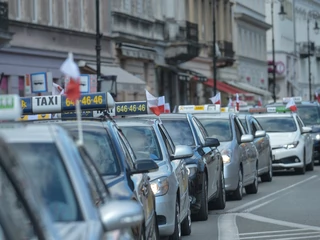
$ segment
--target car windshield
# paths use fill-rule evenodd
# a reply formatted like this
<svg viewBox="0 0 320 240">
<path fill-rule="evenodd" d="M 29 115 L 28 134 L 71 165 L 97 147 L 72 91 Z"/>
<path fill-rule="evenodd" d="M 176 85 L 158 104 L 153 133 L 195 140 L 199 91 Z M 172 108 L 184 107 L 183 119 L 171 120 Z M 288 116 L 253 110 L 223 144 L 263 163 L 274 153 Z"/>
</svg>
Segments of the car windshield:
<svg viewBox="0 0 320 240">
<path fill-rule="evenodd" d="M 195 146 L 195 143 L 192 131 L 187 119 L 183 119 L 162 119 L 163 124 L 167 130 L 175 145 L 182 145 Z"/>
<path fill-rule="evenodd" d="M 114 149 L 114 146 L 110 138 L 105 131 L 96 131 L 92 130 L 92 131 L 87 130 L 83 132 L 84 145 L 93 161 L 94 161 L 101 175 L 105 176 L 108 175 L 119 175 L 121 171 L 120 170 L 119 160 L 118 159 Z"/>
<path fill-rule="evenodd" d="M 207 131 L 210 137 L 217 138 L 220 142 L 224 142 L 231 141 L 232 139 L 232 130 L 231 126 L 230 121 L 229 119 L 217 119 L 211 118 L 209 119 L 199 119 L 200 121 Z"/>
<path fill-rule="evenodd" d="M 75 194 L 67 172 L 63 163 L 63 161 L 55 144 L 53 143 L 31 142 L 33 143 L 12 143 L 10 144 L 13 149 L 23 164 L 35 185 L 39 188 L 46 204 L 55 222 L 83 221 L 83 220 Z"/>
<path fill-rule="evenodd" d="M 303 121 L 306 126 L 309 126 L 316 125 L 320 124 L 320 117 L 319 110 L 317 106 L 313 106 L 299 105 L 297 110 L 300 117 Z"/>
<path fill-rule="evenodd" d="M 263 129 L 267 132 L 293 132 L 297 131 L 297 127 L 293 117 L 260 117 L 262 118 L 257 118 L 259 122 Z"/>
<path fill-rule="evenodd" d="M 150 158 L 157 161 L 157 160 L 161 160 L 163 159 L 162 154 L 158 140 L 155 132 L 153 128 L 149 126 L 131 126 L 129 127 L 121 127 L 122 130 L 134 151 L 134 152 L 138 159 L 146 158 Z"/>
</svg>

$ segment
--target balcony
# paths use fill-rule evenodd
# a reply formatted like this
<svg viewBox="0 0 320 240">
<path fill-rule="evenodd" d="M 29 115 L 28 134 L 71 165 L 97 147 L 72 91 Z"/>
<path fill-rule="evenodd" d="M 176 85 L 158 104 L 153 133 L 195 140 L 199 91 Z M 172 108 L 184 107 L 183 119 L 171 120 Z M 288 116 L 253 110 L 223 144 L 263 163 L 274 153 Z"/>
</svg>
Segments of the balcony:
<svg viewBox="0 0 320 240">
<path fill-rule="evenodd" d="M 233 50 L 233 44 L 232 42 L 222 41 L 217 41 L 218 46 L 219 48 L 220 54 L 217 59 L 217 67 L 220 68 L 232 66 L 235 60 L 234 58 L 235 54 L 235 53 Z M 210 57 L 212 57 L 213 56 L 213 52 L 211 50 Z"/>
<path fill-rule="evenodd" d="M 165 58 L 167 63 L 175 65 L 183 63 L 188 61 L 200 55 L 200 46 L 198 42 L 198 24 L 193 23 L 186 21 L 179 25 L 178 23 L 174 22 L 167 21 L 165 29 L 165 40 L 170 42 L 165 51 Z"/>
<path fill-rule="evenodd" d="M 308 47 L 308 42 L 301 42 L 299 45 L 299 49 L 301 59 L 302 58 L 307 58 L 309 56 Z M 310 56 L 313 56 L 315 52 L 315 43 L 313 42 L 309 42 L 310 50 Z"/>
<path fill-rule="evenodd" d="M 8 3 L 6 2 L 0 2 L 0 48 L 8 44 L 12 38 L 12 36 L 13 34 L 9 32 L 9 27 L 8 8 Z"/>
</svg>

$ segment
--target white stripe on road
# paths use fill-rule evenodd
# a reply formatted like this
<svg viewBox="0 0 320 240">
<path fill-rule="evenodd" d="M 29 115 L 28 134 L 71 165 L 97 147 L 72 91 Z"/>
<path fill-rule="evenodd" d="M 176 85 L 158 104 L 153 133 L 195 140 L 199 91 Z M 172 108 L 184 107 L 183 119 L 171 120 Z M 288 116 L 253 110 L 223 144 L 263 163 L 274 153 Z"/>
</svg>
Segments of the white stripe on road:
<svg viewBox="0 0 320 240">
<path fill-rule="evenodd" d="M 318 239 L 319 239 L 319 235 L 315 236 L 311 236 L 301 237 L 295 237 L 287 238 L 277 239 L 280 240 L 296 240 L 307 239 L 308 240 L 317 238 Z"/>
<path fill-rule="evenodd" d="M 224 215 L 220 215 L 218 219 L 218 234 L 219 240 L 239 240 L 238 228 L 236 222 L 236 218 L 237 214 L 222 214 Z"/>
<path fill-rule="evenodd" d="M 275 200 L 279 198 L 279 197 L 275 198 L 274 198 L 262 203 L 252 207 L 244 210 L 245 211 L 242 211 L 246 213 L 251 212 L 255 210 L 264 206 L 265 205 L 269 204 L 269 203 L 274 201 Z"/>
<path fill-rule="evenodd" d="M 315 175 L 304 180 L 291 185 L 280 190 L 274 192 L 262 197 L 255 200 L 251 201 L 247 203 L 231 209 L 226 212 L 228 213 L 237 212 L 246 208 L 247 207 L 251 206 L 260 201 L 275 195 L 297 186 L 313 179 L 318 177 Z"/>
<path fill-rule="evenodd" d="M 267 234 L 278 233 L 293 232 L 311 231 L 314 231 L 311 229 L 293 229 L 289 230 L 280 230 L 272 231 L 256 232 L 240 233 L 239 235 L 241 236 L 262 234 Z"/>
<path fill-rule="evenodd" d="M 302 233 L 293 233 L 287 234 L 265 235 L 261 235 L 246 237 L 240 237 L 240 240 L 251 239 L 259 239 L 270 238 L 275 239 L 275 237 L 280 240 L 280 239 L 283 240 L 282 236 L 283 237 L 295 237 L 300 235 L 300 237 L 309 236 L 320 236 L 320 232 L 306 232 Z M 279 237 L 281 238 L 278 238 Z"/>
<path fill-rule="evenodd" d="M 249 213 L 238 213 L 237 216 L 252 220 L 261 222 L 268 223 L 276 225 L 284 226 L 288 227 L 295 228 L 307 229 L 315 231 L 320 231 L 320 227 L 313 226 L 301 224 L 290 222 L 280 220 L 269 218 L 264 217 L 256 215 Z"/>
</svg>

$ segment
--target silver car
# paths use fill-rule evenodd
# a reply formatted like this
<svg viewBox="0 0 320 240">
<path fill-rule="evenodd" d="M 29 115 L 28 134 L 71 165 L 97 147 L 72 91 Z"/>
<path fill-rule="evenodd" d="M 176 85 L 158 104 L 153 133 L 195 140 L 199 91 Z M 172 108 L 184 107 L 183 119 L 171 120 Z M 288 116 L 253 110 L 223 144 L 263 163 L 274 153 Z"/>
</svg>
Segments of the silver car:
<svg viewBox="0 0 320 240">
<path fill-rule="evenodd" d="M 236 200 L 241 200 L 243 196 L 243 188 L 245 188 L 247 194 L 254 194 L 258 192 L 258 152 L 253 142 L 254 138 L 251 134 L 247 134 L 238 116 L 234 113 L 223 113 L 219 114 L 201 113 L 194 114 L 204 126 L 210 137 L 217 138 L 220 142 L 219 151 L 221 152 L 224 164 L 224 169 L 225 187 L 228 194 L 232 196 Z"/>
<path fill-rule="evenodd" d="M 181 235 L 190 235 L 191 231 L 191 216 L 188 186 L 188 172 L 183 159 L 193 156 L 193 151 L 190 146 L 182 145 L 174 145 L 162 123 L 157 119 L 152 120 L 136 119 L 119 119 L 117 122 L 133 149 L 138 159 L 153 159 L 159 166 L 159 170 L 149 174 L 152 189 L 156 197 L 156 205 L 157 217 L 159 226 L 160 236 L 171 236 L 172 239 L 180 239 Z"/>
<path fill-rule="evenodd" d="M 272 166 L 272 151 L 270 143 L 270 138 L 268 134 L 264 131 L 262 127 L 258 121 L 254 116 L 250 115 L 240 114 L 239 117 L 247 133 L 250 134 L 254 136 L 254 144 L 257 149 L 259 154 L 258 163 L 258 173 L 260 177 L 262 182 L 271 182 L 272 180 L 273 175 Z"/>
<path fill-rule="evenodd" d="M 110 198 L 108 192 L 105 191 L 103 181 L 98 187 L 96 179 L 92 178 L 93 173 L 89 169 L 85 167 L 78 150 L 72 139 L 62 127 L 54 125 L 40 124 L 1 124 L 0 132 L 18 156 L 29 174 L 42 194 L 43 199 L 46 201 L 46 205 L 63 239 L 78 239 L 76 240 L 101 239 L 111 237 L 115 234 L 126 236 L 131 233 L 127 230 L 141 223 L 143 219 L 142 210 L 139 205 L 131 201 L 115 201 Z M 129 239 L 135 239 L 130 236 Z"/>
</svg>

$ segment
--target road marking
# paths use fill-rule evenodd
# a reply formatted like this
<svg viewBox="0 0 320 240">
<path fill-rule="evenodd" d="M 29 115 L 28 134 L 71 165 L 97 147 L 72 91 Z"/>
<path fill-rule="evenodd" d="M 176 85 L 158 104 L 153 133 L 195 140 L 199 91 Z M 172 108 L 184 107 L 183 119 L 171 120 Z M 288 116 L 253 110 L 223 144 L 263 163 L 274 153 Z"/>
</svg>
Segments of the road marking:
<svg viewBox="0 0 320 240">
<path fill-rule="evenodd" d="M 271 231 L 257 232 L 241 233 L 240 232 L 239 236 L 246 235 L 264 234 L 269 233 L 283 233 L 288 232 L 309 231 L 314 231 L 311 229 L 292 229 L 290 230 L 281 230 Z"/>
<path fill-rule="evenodd" d="M 277 239 L 280 240 L 294 240 L 307 239 L 308 240 L 316 238 L 319 239 L 319 235 L 315 236 L 311 236 L 301 237 L 295 237 L 287 238 Z"/>
<path fill-rule="evenodd" d="M 300 237 L 310 236 L 308 237 L 316 236 L 320 236 L 320 232 L 306 232 L 302 233 L 298 233 L 282 234 L 261 235 L 257 236 L 244 237 L 240 237 L 240 240 L 251 239 L 259 239 L 270 238 L 275 239 L 275 237 L 280 240 L 280 239 L 283 240 L 283 238 L 277 238 L 280 237 L 296 237 L 300 235 Z"/>
<path fill-rule="evenodd" d="M 274 219 L 260 216 L 249 213 L 238 213 L 237 216 L 252 220 L 261 222 L 268 223 L 276 225 L 284 226 L 294 228 L 307 229 L 315 231 L 320 231 L 320 227 L 313 226 L 301 224 Z"/>
<path fill-rule="evenodd" d="M 226 212 L 228 213 L 237 212 L 241 210 L 245 209 L 245 208 L 255 204 L 256 203 L 260 201 L 275 195 L 297 186 L 313 179 L 318 177 L 315 175 L 306 179 L 291 185 L 275 192 L 271 193 L 267 195 L 257 199 L 249 202 L 245 204 L 239 206 L 231 209 Z"/>
<path fill-rule="evenodd" d="M 247 209 L 243 211 L 245 213 L 252 212 L 252 211 L 262 207 L 270 203 L 271 202 L 272 202 L 279 198 L 280 197 L 277 197 L 272 199 L 257 205 Z"/>
<path fill-rule="evenodd" d="M 218 239 L 221 240 L 239 240 L 239 235 L 238 228 L 236 222 L 236 218 L 237 214 L 222 214 L 224 215 L 220 215 L 218 219 Z"/>
</svg>

